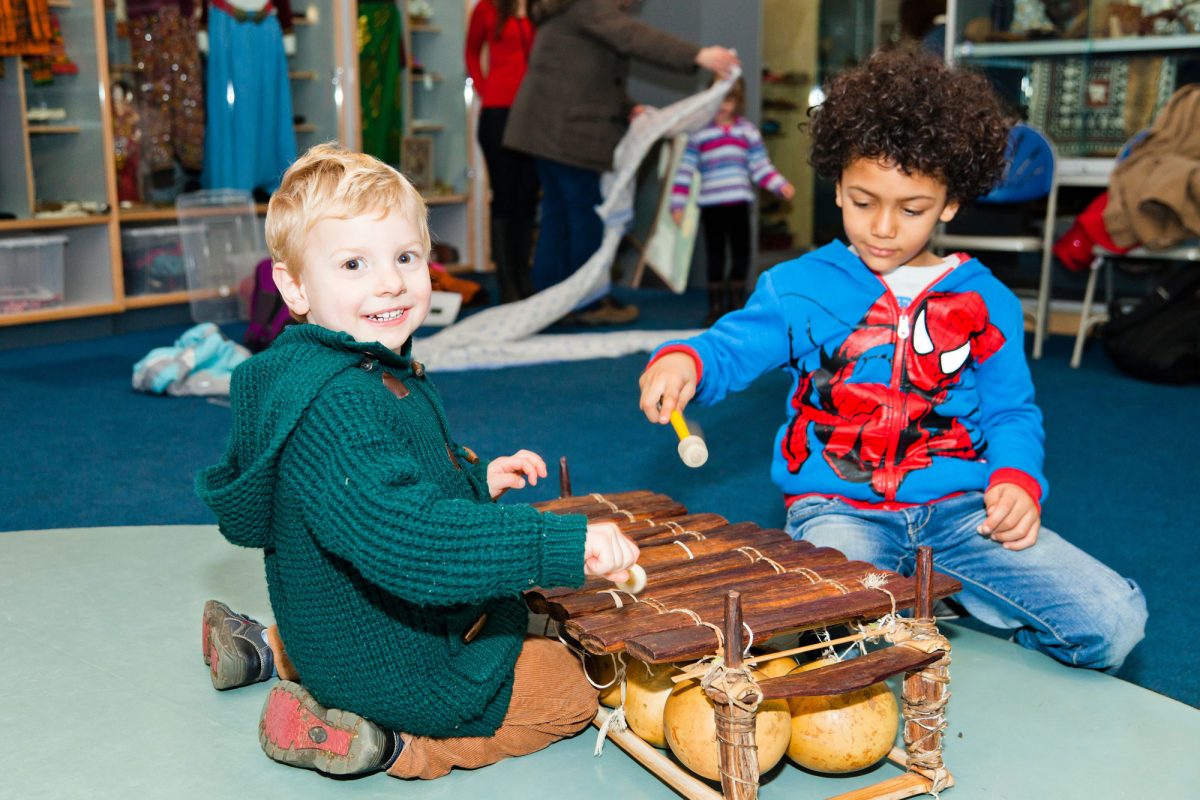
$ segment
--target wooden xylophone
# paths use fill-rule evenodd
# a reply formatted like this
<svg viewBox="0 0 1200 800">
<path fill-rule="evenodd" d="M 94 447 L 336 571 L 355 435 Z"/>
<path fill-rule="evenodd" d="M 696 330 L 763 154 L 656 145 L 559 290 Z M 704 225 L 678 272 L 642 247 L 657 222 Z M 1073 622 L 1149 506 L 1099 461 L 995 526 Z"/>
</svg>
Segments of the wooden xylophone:
<svg viewBox="0 0 1200 800">
<path fill-rule="evenodd" d="M 581 589 L 535 588 L 524 595 L 531 610 L 559 623 L 560 634 L 593 655 L 618 653 L 651 664 L 722 660 L 731 674 L 745 675 L 743 649 L 783 634 L 847 625 L 859 627 L 886 617 L 903 630 L 892 645 L 849 660 L 805 672 L 738 685 L 739 697 L 725 695 L 720 679 L 705 688 L 719 710 L 717 726 L 771 698 L 851 693 L 903 672 L 904 750 L 895 749 L 890 757 L 907 768 L 907 773 L 878 783 L 872 793 L 853 793 L 854 798 L 902 798 L 946 788 L 954 781 L 941 762 L 941 732 L 948 689 L 949 645 L 936 629 L 931 612 L 933 601 L 961 590 L 959 582 L 933 572 L 928 551 L 922 552 L 916 576 L 908 577 L 848 558 L 837 550 L 791 539 L 785 532 L 706 513 L 693 514 L 673 499 L 647 490 L 611 494 L 569 495 L 569 479 L 563 478 L 564 497 L 536 504 L 542 511 L 583 514 L 592 522 L 611 521 L 640 546 L 639 563 L 646 572 L 646 588 L 637 596 L 615 589 L 611 582 L 590 577 Z M 753 745 L 754 725 L 745 726 L 721 736 L 722 786 L 726 800 L 757 797 L 758 774 Z M 664 776 L 653 754 L 642 753 L 610 731 L 608 736 L 687 796 L 706 796 Z M 897 619 L 898 612 L 915 609 L 912 620 Z"/>
</svg>

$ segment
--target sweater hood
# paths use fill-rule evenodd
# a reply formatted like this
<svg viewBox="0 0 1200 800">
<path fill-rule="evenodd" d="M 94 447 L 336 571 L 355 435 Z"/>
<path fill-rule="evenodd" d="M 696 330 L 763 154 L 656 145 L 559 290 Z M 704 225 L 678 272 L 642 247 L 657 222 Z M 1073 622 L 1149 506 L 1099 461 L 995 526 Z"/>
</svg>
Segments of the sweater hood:
<svg viewBox="0 0 1200 800">
<path fill-rule="evenodd" d="M 874 290 L 882 290 L 885 285 L 881 276 L 874 272 L 845 244 L 839 240 L 835 240 L 808 254 L 807 258 L 821 262 L 846 273 L 866 288 Z M 935 285 L 938 291 L 956 291 L 965 284 L 985 276 L 991 277 L 991 272 L 977 259 L 961 254 L 964 260 L 947 275 Z"/>
<path fill-rule="evenodd" d="M 215 512 L 222 535 L 236 545 L 259 548 L 272 548 L 272 521 L 279 457 L 286 442 L 310 405 L 336 375 L 361 365 L 367 358 L 399 370 L 412 369 L 410 340 L 398 354 L 380 344 L 358 342 L 345 333 L 335 332 L 310 324 L 288 326 L 270 348 L 243 363 L 233 373 L 230 396 L 234 411 L 233 428 L 223 461 L 196 474 L 195 492 Z"/>
</svg>

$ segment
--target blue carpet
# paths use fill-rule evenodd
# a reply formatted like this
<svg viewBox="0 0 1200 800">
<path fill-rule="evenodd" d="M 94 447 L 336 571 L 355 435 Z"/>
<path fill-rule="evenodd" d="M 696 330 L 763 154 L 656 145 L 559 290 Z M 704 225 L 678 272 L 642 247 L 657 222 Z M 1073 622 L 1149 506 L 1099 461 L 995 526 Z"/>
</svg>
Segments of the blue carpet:
<svg viewBox="0 0 1200 800">
<path fill-rule="evenodd" d="M 1195 679 L 1200 643 L 1177 635 L 1173 615 L 1186 613 L 1198 576 L 1188 485 L 1196 474 L 1189 445 L 1200 442 L 1200 387 L 1164 387 L 1138 382 L 1117 372 L 1097 346 L 1088 350 L 1080 371 L 1068 368 L 1070 341 L 1053 336 L 1033 371 L 1047 427 L 1047 473 L 1052 487 L 1043 522 L 1143 586 L 1151 607 L 1147 637 L 1121 671 L 1124 679 L 1200 707 L 1200 683 Z M 0 412 L 3 416 L 5 467 L 0 483 L 0 530 L 213 522 L 211 514 L 192 494 L 192 474 L 221 457 L 231 415 L 225 404 L 203 399 L 148 396 L 130 391 L 131 365 L 153 347 L 171 344 L 183 326 L 83 342 L 0 352 Z M 567 455 L 575 492 L 646 488 L 670 494 L 691 509 L 781 527 L 784 509 L 768 478 L 768 444 L 782 417 L 786 379 L 775 373 L 715 408 L 693 410 L 707 437 L 711 459 L 701 470 L 689 470 L 677 459 L 672 431 L 647 424 L 637 408 L 637 378 L 646 357 L 637 355 L 612 360 L 436 375 L 457 439 L 484 454 L 506 454 L 524 446 L 542 454 L 551 465 Z M 643 309 L 638 328 L 683 328 L 697 326 L 705 311 L 702 294 L 673 295 L 656 290 L 617 291 Z M 554 497 L 559 487 L 553 473 L 549 480 L 510 499 L 533 500 Z"/>
</svg>

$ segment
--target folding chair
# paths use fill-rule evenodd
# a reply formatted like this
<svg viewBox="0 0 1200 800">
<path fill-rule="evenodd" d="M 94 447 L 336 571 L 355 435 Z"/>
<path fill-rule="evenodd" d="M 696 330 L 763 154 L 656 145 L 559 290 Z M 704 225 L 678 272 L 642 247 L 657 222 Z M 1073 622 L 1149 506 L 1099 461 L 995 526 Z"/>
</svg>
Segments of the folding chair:
<svg viewBox="0 0 1200 800">
<path fill-rule="evenodd" d="M 1070 364 L 1074 369 L 1080 366 L 1085 343 L 1091 328 L 1107 321 L 1109 317 L 1108 312 L 1093 313 L 1092 308 L 1099 273 L 1103 270 L 1105 274 L 1106 292 L 1105 309 L 1111 308 L 1115 300 L 1113 266 L 1118 259 L 1134 259 L 1166 262 L 1200 262 L 1200 240 L 1191 240 L 1178 246 L 1162 250 L 1149 250 L 1140 246 L 1122 254 L 1116 254 L 1097 246 L 1093 251 L 1094 257 L 1089 270 L 1080 317 Z"/>
</svg>

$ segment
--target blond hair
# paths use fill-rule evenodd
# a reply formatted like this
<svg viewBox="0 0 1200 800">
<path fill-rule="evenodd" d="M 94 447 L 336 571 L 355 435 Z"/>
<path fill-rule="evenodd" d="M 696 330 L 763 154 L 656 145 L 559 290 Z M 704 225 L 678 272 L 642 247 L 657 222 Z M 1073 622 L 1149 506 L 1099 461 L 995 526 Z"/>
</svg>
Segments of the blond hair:
<svg viewBox="0 0 1200 800">
<path fill-rule="evenodd" d="M 299 279 L 302 255 L 307 237 L 315 225 L 326 218 L 345 219 L 377 211 L 384 214 L 394 209 L 411 218 L 418 228 L 421 243 L 427 258 L 431 246 L 426 206 L 420 194 L 402 174 L 372 156 L 350 151 L 335 143 L 325 143 L 310 148 L 284 174 L 280 187 L 271 197 L 266 216 L 266 241 L 273 261 L 284 263 L 293 278 Z"/>
</svg>

